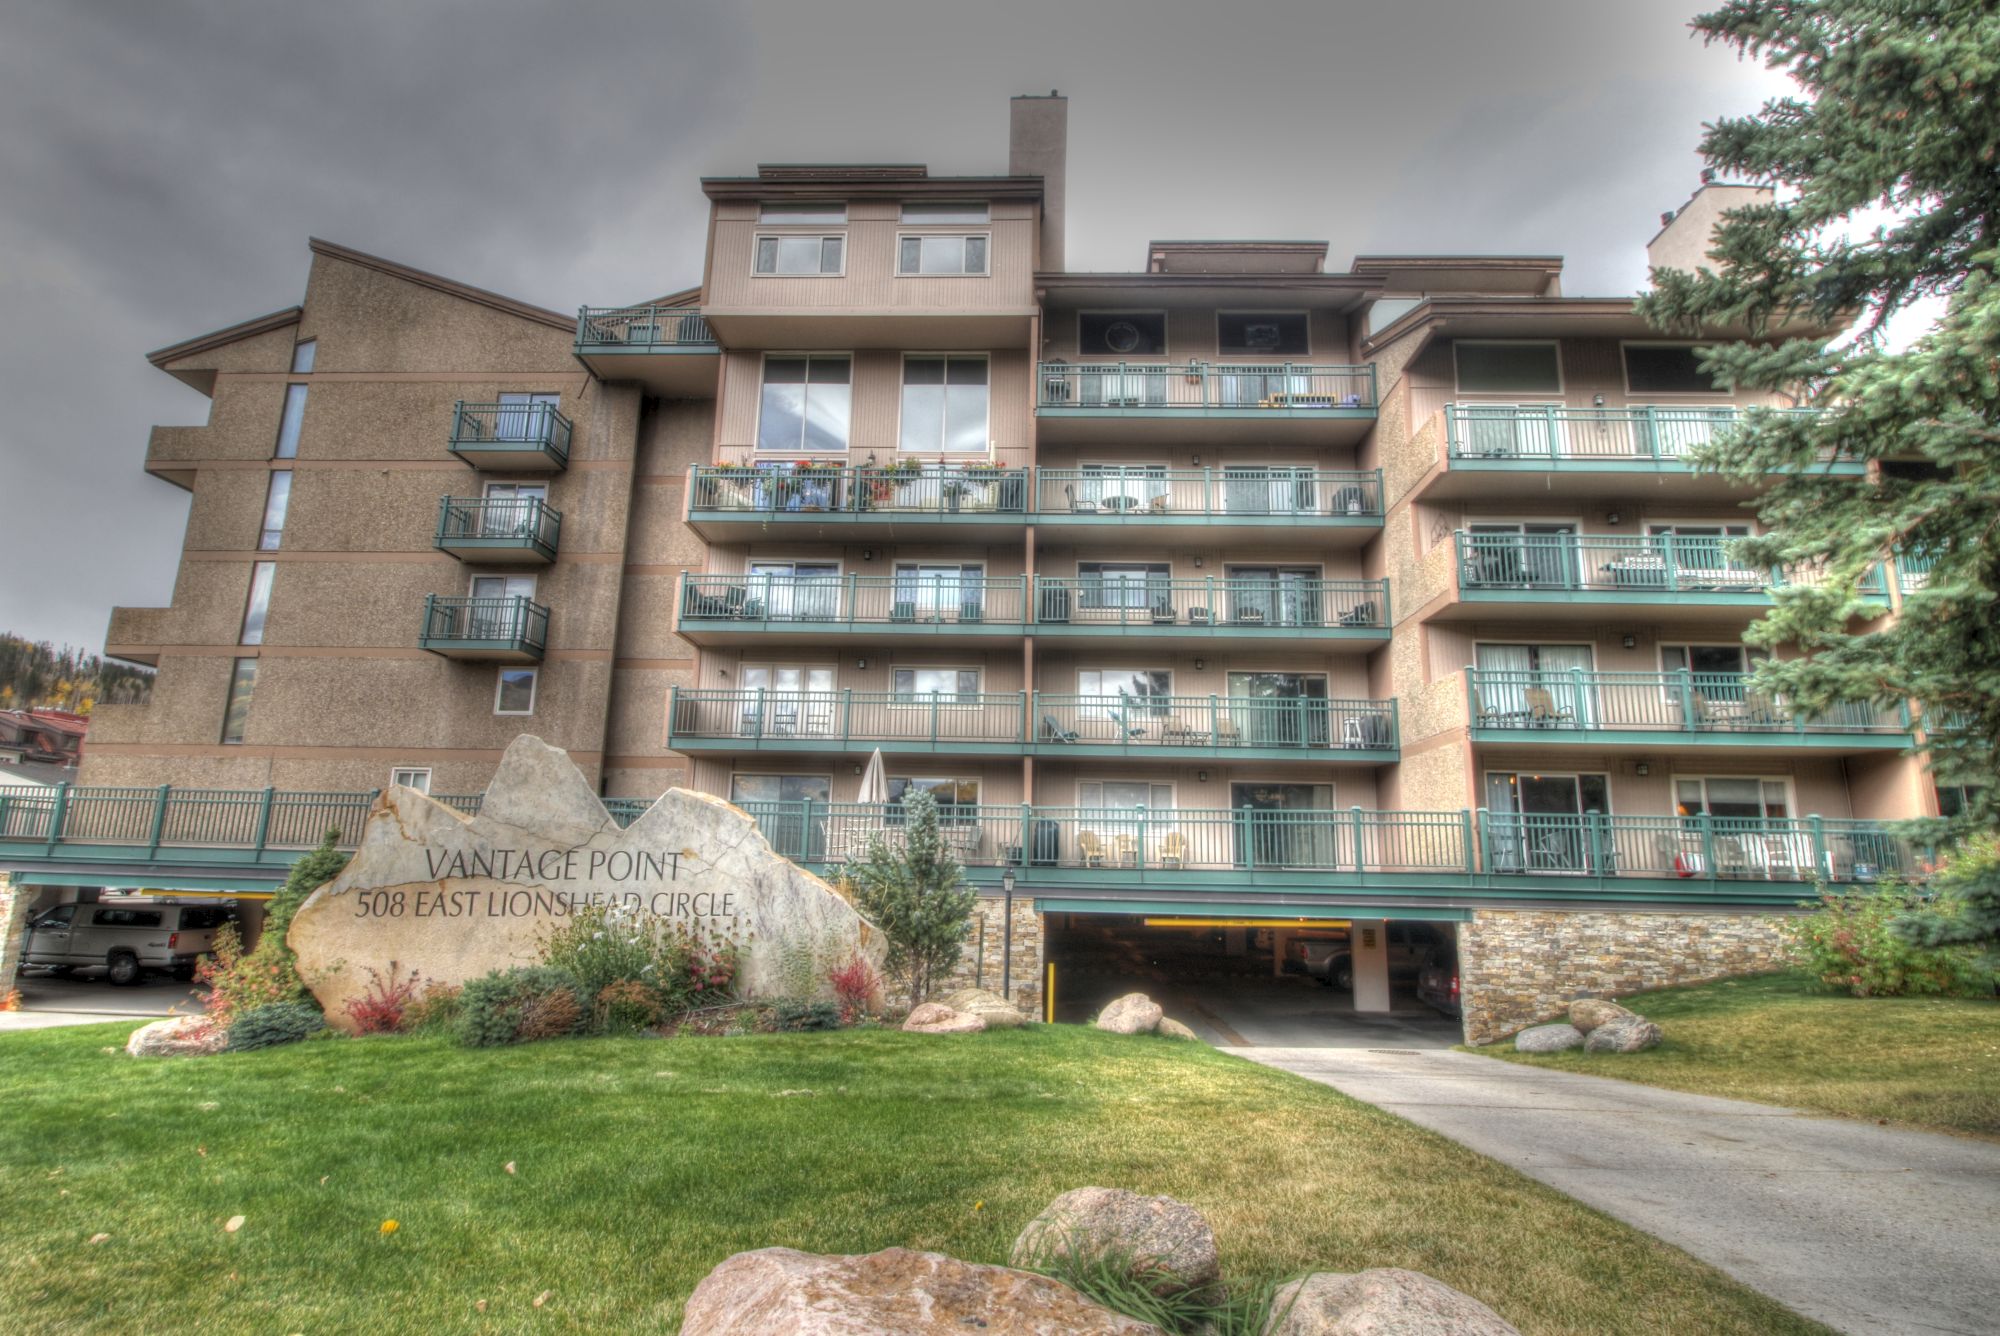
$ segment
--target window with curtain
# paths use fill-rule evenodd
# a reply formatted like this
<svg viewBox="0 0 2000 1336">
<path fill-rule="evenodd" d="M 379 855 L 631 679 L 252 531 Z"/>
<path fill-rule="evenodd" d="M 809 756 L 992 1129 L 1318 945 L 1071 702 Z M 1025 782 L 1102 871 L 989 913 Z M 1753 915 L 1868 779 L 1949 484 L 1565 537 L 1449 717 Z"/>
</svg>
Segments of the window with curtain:
<svg viewBox="0 0 2000 1336">
<path fill-rule="evenodd" d="M 1786 785 L 1782 780 L 1726 777 L 1676 778 L 1675 787 L 1677 812 L 1683 816 L 1708 815 L 1717 819 L 1737 820 L 1766 818 L 1781 819 L 1790 816 Z"/>
<path fill-rule="evenodd" d="M 1491 723 L 1509 726 L 1525 724 L 1574 727 L 1590 727 L 1600 715 L 1596 682 L 1586 675 L 1580 686 L 1573 672 L 1591 673 L 1595 661 L 1590 645 L 1481 644 L 1474 648 L 1479 712 Z"/>
<path fill-rule="evenodd" d="M 1085 562 L 1079 564 L 1079 603 L 1083 609 L 1144 609 L 1154 603 L 1171 603 L 1170 566 L 1166 563 L 1119 563 Z"/>
<path fill-rule="evenodd" d="M 980 694 L 980 671 L 976 669 L 932 668 L 897 668 L 892 676 L 894 694 L 900 698 L 939 698 L 945 700 L 964 700 L 969 702 Z"/>
</svg>

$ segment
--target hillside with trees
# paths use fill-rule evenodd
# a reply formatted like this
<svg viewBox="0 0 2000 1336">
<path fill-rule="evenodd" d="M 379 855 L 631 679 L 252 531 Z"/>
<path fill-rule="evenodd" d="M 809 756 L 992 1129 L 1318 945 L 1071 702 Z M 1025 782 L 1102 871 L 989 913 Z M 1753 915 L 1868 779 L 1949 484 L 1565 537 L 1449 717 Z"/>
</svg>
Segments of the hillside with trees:
<svg viewBox="0 0 2000 1336">
<path fill-rule="evenodd" d="M 66 645 L 59 648 L 48 642 L 33 642 L 13 634 L 0 633 L 0 709 L 55 708 L 87 716 L 97 703 L 123 704 L 144 702 L 150 693 L 154 675 L 150 669 L 105 659 Z"/>
</svg>

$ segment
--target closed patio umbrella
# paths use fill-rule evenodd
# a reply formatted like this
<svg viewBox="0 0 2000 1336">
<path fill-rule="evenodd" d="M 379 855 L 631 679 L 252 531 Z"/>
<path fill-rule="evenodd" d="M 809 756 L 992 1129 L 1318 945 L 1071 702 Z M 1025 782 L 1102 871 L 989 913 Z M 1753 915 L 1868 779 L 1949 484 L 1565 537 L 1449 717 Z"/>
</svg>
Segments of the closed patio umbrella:
<svg viewBox="0 0 2000 1336">
<path fill-rule="evenodd" d="M 881 750 L 877 747 L 866 764 L 856 802 L 866 805 L 885 805 L 889 798 L 885 763 Z"/>
</svg>

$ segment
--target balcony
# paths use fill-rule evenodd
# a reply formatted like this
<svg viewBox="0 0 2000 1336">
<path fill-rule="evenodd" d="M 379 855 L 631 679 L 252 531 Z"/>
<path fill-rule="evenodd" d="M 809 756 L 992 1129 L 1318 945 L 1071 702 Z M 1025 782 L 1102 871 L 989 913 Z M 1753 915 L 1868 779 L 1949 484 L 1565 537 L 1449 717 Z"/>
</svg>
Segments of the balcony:
<svg viewBox="0 0 2000 1336">
<path fill-rule="evenodd" d="M 427 595 L 418 647 L 442 656 L 463 661 L 508 662 L 539 662 L 545 656 L 549 609 L 523 596 L 487 598 Z"/>
<path fill-rule="evenodd" d="M 829 637 L 921 642 L 934 645 L 970 645 L 1023 636 L 1028 630 L 1027 578 L 956 576 L 909 572 L 898 574 L 783 578 L 753 575 L 682 575 L 679 634 L 699 646 L 722 646 L 766 643 L 773 635 L 802 640 Z"/>
<path fill-rule="evenodd" d="M 1317 536 L 1357 546 L 1382 530 L 1384 509 L 1381 471 L 1340 471 L 1288 466 L 1243 466 L 1191 469 L 1101 467 L 1036 469 L 1035 523 L 1038 528 L 1061 529 L 1094 536 L 1182 531 L 1224 543 L 1268 541 L 1274 531 L 1305 528 Z"/>
<path fill-rule="evenodd" d="M 594 374 L 607 381 L 637 381 L 652 392 L 670 397 L 713 397 L 716 391 L 721 348 L 701 312 L 690 307 L 647 306 L 580 309 L 574 353 Z"/>
<path fill-rule="evenodd" d="M 455 456 L 476 469 L 510 472 L 560 472 L 568 467 L 572 433 L 571 422 L 549 404 L 477 404 L 460 402 L 455 406 L 449 449 Z"/>
<path fill-rule="evenodd" d="M 1484 533 L 1458 531 L 1454 535 L 1460 601 L 1480 605 L 1480 615 L 1501 618 L 1544 618 L 1561 615 L 1598 616 L 1604 607 L 1711 614 L 1720 607 L 1756 612 L 1770 605 L 1773 588 L 1823 583 L 1823 572 L 1803 567 L 1788 571 L 1747 566 L 1729 555 L 1732 538 L 1714 536 Z M 1880 597 L 1886 613 L 1886 579 L 1878 566 L 1863 583 L 1863 593 Z"/>
<path fill-rule="evenodd" d="M 675 690 L 670 697 L 668 746 L 684 752 L 854 753 L 878 748 L 895 755 L 1036 755 L 1045 757 L 1293 761 L 1373 765 L 1397 759 L 1396 707 L 1393 701 L 1208 697 L 1094 697 L 1049 694 L 905 695 L 865 691 Z"/>
<path fill-rule="evenodd" d="M 545 565 L 555 561 L 562 515 L 538 498 L 466 498 L 442 497 L 434 546 L 469 564 Z"/>
<path fill-rule="evenodd" d="M 1609 878 L 1650 878 L 1731 883 L 1760 882 L 1800 884 L 1822 879 L 1835 884 L 1867 884 L 1888 876 L 1919 876 L 1928 871 L 1922 852 L 1882 823 L 1818 818 L 1734 818 L 1707 816 L 1648 816 L 1499 814 L 1480 811 L 1481 866 L 1497 877 L 1549 875 Z"/>
<path fill-rule="evenodd" d="M 1391 617 L 1387 580 L 1250 578 L 1225 575 L 1200 579 L 1083 577 L 1037 577 L 1033 613 L 1033 635 L 1200 646 L 1219 640 L 1308 642 L 1325 645 L 1351 641 L 1370 646 L 1386 642 Z"/>
<path fill-rule="evenodd" d="M 694 465 L 690 473 L 689 523 L 712 541 L 749 541 L 782 533 L 788 537 L 836 541 L 853 537 L 899 537 L 984 541 L 1019 535 L 1028 520 L 1030 492 L 1028 471 L 975 464 L 921 466 L 914 463 L 882 466 Z"/>
<path fill-rule="evenodd" d="M 1378 415 L 1373 365 L 1187 362 L 1183 363 L 1085 363 L 1043 362 L 1037 368 L 1038 438 L 1046 444 L 1131 442 L 1174 443 L 1352 444 L 1362 439 Z"/>
<path fill-rule="evenodd" d="M 1911 746 L 1908 710 L 1884 711 L 1860 703 L 1844 704 L 1825 716 L 1800 713 L 1781 697 L 1754 688 L 1746 677 L 1730 674 L 1566 671 L 1550 672 L 1472 669 L 1466 675 L 1471 736 L 1477 742 L 1598 749 L 1619 745 L 1637 745 L 1677 754 L 1764 753 L 1802 749 L 1839 752 L 1898 751 Z"/>
</svg>

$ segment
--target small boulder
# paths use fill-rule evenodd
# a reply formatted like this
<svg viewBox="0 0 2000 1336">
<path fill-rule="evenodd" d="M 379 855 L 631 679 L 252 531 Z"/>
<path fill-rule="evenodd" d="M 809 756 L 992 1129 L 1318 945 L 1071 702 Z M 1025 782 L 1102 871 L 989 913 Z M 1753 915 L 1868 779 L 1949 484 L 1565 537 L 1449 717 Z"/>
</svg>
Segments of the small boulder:
<svg viewBox="0 0 2000 1336">
<path fill-rule="evenodd" d="M 913 1009 L 901 1027 L 904 1032 L 928 1034 L 956 1034 L 981 1032 L 987 1028 L 987 1021 L 981 1016 L 959 1012 L 941 1003 L 923 1003 Z"/>
<path fill-rule="evenodd" d="M 1593 998 L 1580 998 L 1572 1002 L 1569 1011 L 1569 1022 L 1578 1030 L 1587 1034 L 1599 1026 L 1615 1019 L 1632 1015 L 1629 1010 L 1610 1000 Z"/>
<path fill-rule="evenodd" d="M 1631 1053 L 1655 1047 L 1661 1042 L 1662 1032 L 1656 1024 L 1641 1016 L 1630 1014 L 1601 1024 L 1590 1032 L 1585 1041 L 1585 1051 Z"/>
<path fill-rule="evenodd" d="M 180 1016 L 152 1022 L 135 1031 L 128 1040 L 125 1050 L 134 1057 L 196 1056 L 221 1052 L 226 1042 L 226 1031 L 203 1016 Z"/>
<path fill-rule="evenodd" d="M 1046 1336 L 1050 1333 L 1076 1333 L 1080 1336 L 1164 1336 L 1161 1329 L 1103 1308 L 1057 1280 L 1012 1268 L 968 1263 L 935 1253 L 893 1248 L 867 1255 L 825 1256 L 774 1247 L 732 1255 L 703 1279 L 686 1301 L 681 1328 L 682 1336 L 875 1336 L 881 1332 L 922 1336 L 959 1336 L 975 1329 L 989 1336 Z"/>
<path fill-rule="evenodd" d="M 1026 1226 L 1015 1241 L 1009 1256 L 1015 1266 L 1044 1266 L 1057 1257 L 1130 1257 L 1136 1274 L 1145 1275 L 1159 1291 L 1208 1288 L 1219 1280 L 1219 1261 L 1214 1233 L 1198 1209 L 1166 1196 L 1145 1197 L 1122 1189 L 1086 1187 L 1064 1192 Z"/>
<path fill-rule="evenodd" d="M 1514 1038 L 1517 1051 L 1529 1053 L 1552 1053 L 1580 1047 L 1586 1042 L 1586 1035 L 1574 1025 L 1566 1022 L 1536 1026 L 1522 1031 Z"/>
<path fill-rule="evenodd" d="M 1118 998 L 1102 1009 L 1095 1022 L 1096 1028 L 1112 1033 L 1129 1035 L 1154 1031 L 1164 1015 L 1163 1008 L 1142 993 L 1131 993 Z"/>
<path fill-rule="evenodd" d="M 1355 1273 L 1314 1273 L 1278 1289 L 1263 1336 L 1520 1336 L 1519 1331 L 1484 1304 L 1425 1275 L 1400 1268 L 1377 1268 Z"/>
<path fill-rule="evenodd" d="M 959 1013 L 982 1016 L 988 1029 L 1017 1028 L 1028 1024 L 1029 1016 L 1005 998 L 989 990 L 968 988 L 951 993 L 943 999 L 944 1005 Z"/>
<path fill-rule="evenodd" d="M 1169 1038 L 1199 1042 L 1199 1037 L 1191 1028 L 1176 1020 L 1164 1016 L 1156 1025 L 1156 1033 Z"/>
</svg>

